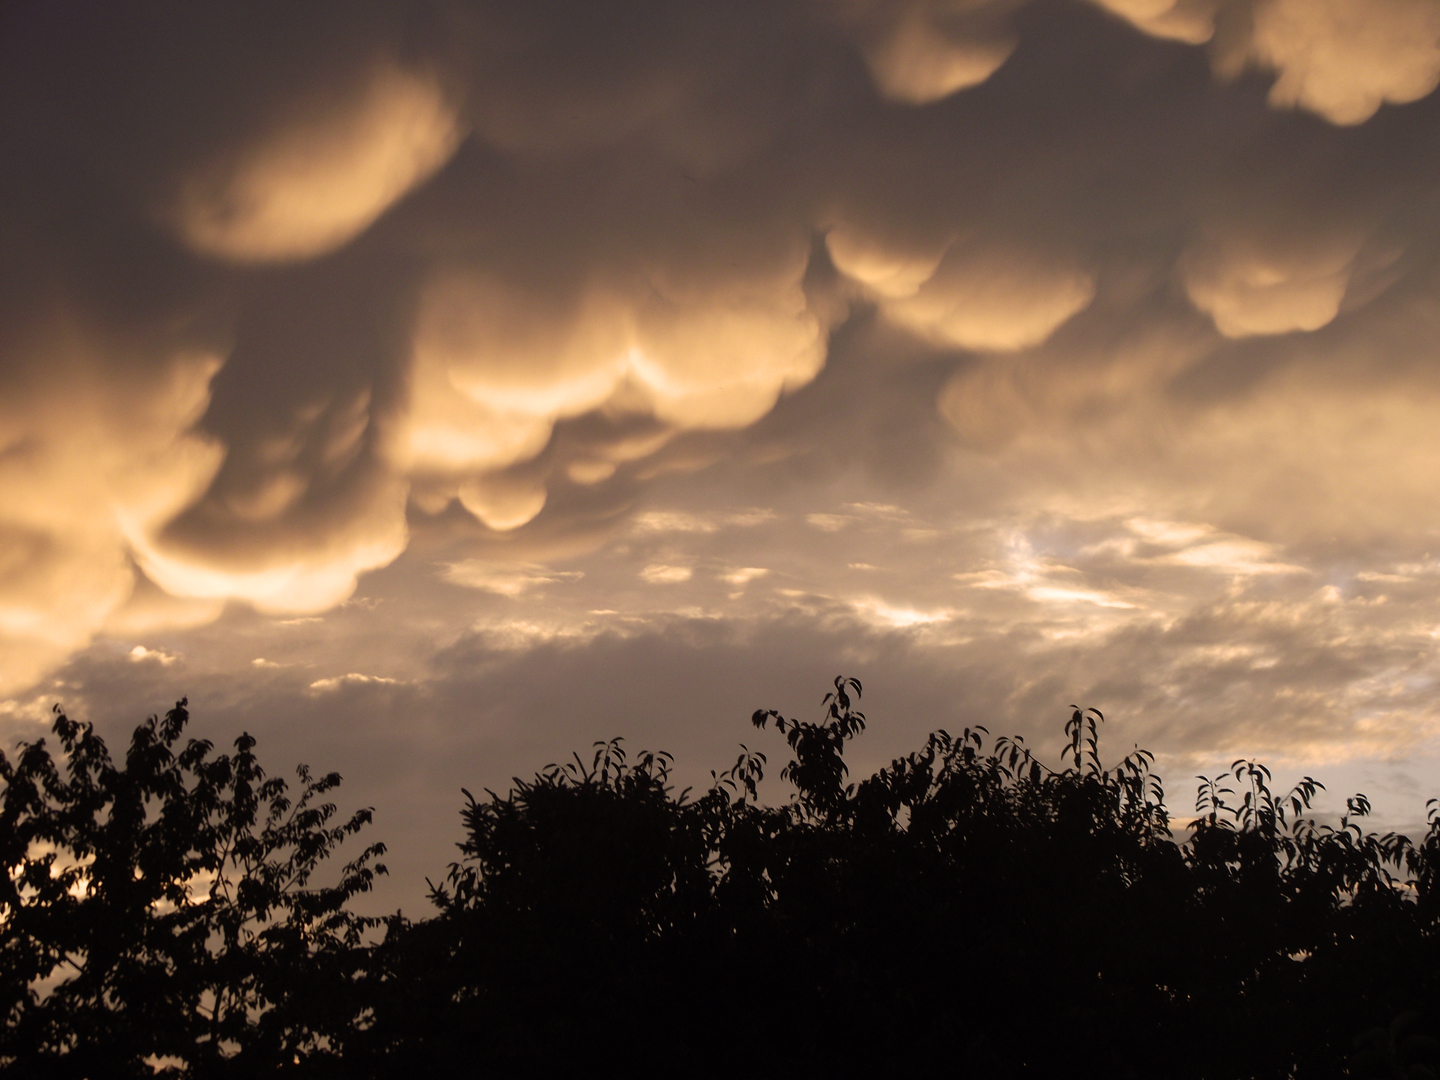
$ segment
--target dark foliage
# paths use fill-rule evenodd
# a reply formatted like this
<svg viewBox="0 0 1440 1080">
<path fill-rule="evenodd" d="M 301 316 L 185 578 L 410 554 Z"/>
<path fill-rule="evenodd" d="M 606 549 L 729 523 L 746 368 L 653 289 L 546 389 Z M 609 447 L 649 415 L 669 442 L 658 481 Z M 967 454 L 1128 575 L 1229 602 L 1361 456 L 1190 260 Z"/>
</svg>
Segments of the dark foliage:
<svg viewBox="0 0 1440 1080">
<path fill-rule="evenodd" d="M 49 1061 L 55 1075 L 119 1075 L 87 1062 L 174 1055 L 195 1075 L 273 1071 L 364 1076 L 552 1074 L 602 1066 L 700 1075 L 913 1072 L 917 1075 L 1224 1078 L 1435 1077 L 1440 1070 L 1433 1003 L 1440 992 L 1440 814 L 1420 841 L 1362 830 L 1368 803 L 1357 795 L 1336 827 L 1317 823 L 1308 808 L 1320 784 L 1308 778 L 1281 796 L 1263 765 L 1239 760 L 1225 776 L 1201 779 L 1193 828 L 1177 843 L 1148 752 L 1102 766 L 1098 711 L 1071 709 L 1064 767 L 1048 769 L 1017 739 L 988 740 L 984 727 L 931 735 L 923 748 L 854 783 L 843 752 L 865 726 L 858 681 L 838 679 L 816 724 L 757 711 L 755 726 L 775 729 L 788 745 L 789 802 L 767 807 L 756 798 L 767 758 L 748 749 L 701 794 L 673 791 L 667 754 L 627 755 L 618 739 L 498 794 L 466 795 L 461 858 L 431 891 L 437 914 L 418 923 L 392 918 L 382 941 L 369 943 L 344 902 L 369 884 L 370 848 L 331 890 L 307 888 L 307 874 L 367 813 L 333 827 L 330 808 L 305 809 L 335 778 L 311 782 L 293 808 L 255 766 L 245 739 L 234 758 L 212 758 L 203 743 L 172 756 L 184 710 L 140 730 L 124 771 L 112 768 L 88 731 L 57 722 L 72 779 L 62 782 L 39 745 L 4 768 L 0 812 L 10 880 L 1 902 L 6 1054 L 12 1062 Z M 255 845 L 229 891 L 197 901 L 184 885 L 233 861 L 241 835 Z M 69 958 L 75 970 L 63 983 L 35 986 Z"/>
<path fill-rule="evenodd" d="M 355 986 L 365 956 L 361 935 L 373 922 L 346 911 L 347 901 L 370 887 L 383 846 L 374 844 L 348 865 L 336 885 L 311 887 L 311 876 L 338 844 L 370 821 L 369 809 L 337 824 L 335 805 L 319 801 L 341 781 L 335 773 L 317 779 L 302 765 L 299 794 L 292 797 L 284 780 L 263 775 L 248 735 L 236 739 L 234 755 L 215 755 L 208 741 L 179 742 L 188 717 L 183 700 L 161 720 L 153 716 L 136 730 L 122 765 L 90 728 L 59 715 L 53 727 L 67 766 L 59 770 L 43 741 L 21 745 L 15 763 L 0 755 L 0 857 L 9 872 L 0 877 L 0 1059 L 10 1074 L 53 1077 L 252 1076 L 284 1066 L 337 1067 L 347 1037 L 364 1019 Z"/>
</svg>

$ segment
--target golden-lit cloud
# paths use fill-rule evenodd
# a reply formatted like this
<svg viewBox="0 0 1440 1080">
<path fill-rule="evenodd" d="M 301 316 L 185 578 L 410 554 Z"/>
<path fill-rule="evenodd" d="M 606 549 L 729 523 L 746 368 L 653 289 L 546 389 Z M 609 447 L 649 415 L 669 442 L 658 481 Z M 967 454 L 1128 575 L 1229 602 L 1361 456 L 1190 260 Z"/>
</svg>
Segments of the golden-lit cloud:
<svg viewBox="0 0 1440 1080">
<path fill-rule="evenodd" d="M 424 292 L 416 324 L 409 399 L 393 455 L 399 469 L 457 478 L 455 492 L 463 506 L 493 530 L 512 530 L 533 519 L 546 504 L 545 482 L 532 476 L 499 475 L 506 468 L 534 457 L 547 443 L 557 422 L 601 408 L 649 416 L 671 430 L 741 428 L 767 414 L 781 394 L 810 382 L 825 362 L 821 327 L 799 284 L 807 263 L 803 250 L 793 244 L 776 258 L 752 266 L 748 276 L 655 266 L 642 276 L 556 292 L 520 286 L 491 273 L 457 271 L 439 276 Z M 646 438 L 623 440 L 594 449 L 601 458 L 572 462 L 567 472 L 578 483 L 604 481 L 620 463 L 649 454 L 670 437 L 662 430 Z"/>
<path fill-rule="evenodd" d="M 203 166 L 182 183 L 174 212 L 181 235 L 197 251 L 244 263 L 306 259 L 332 251 L 361 233 L 398 199 L 432 175 L 453 153 L 461 137 L 460 122 L 435 79 L 388 63 L 377 63 L 353 94 L 340 99 L 303 102 L 265 134 Z"/>
<path fill-rule="evenodd" d="M 126 603 L 134 586 L 127 537 L 153 532 L 202 491 L 220 463 L 221 447 L 190 430 L 208 402 L 209 383 L 220 362 L 211 354 L 178 349 L 156 361 L 132 355 L 133 367 L 116 371 L 112 364 L 123 344 L 89 332 L 71 313 L 62 310 L 33 324 L 28 334 L 12 334 L 5 344 L 16 371 L 46 372 L 46 378 L 8 379 L 0 398 L 0 599 L 0 685 L 13 693 L 85 643 Z"/>
<path fill-rule="evenodd" d="M 344 689 L 369 686 L 394 686 L 400 681 L 391 677 L 377 676 L 352 672 L 344 675 L 320 679 L 310 683 L 309 688 L 312 693 L 332 693 Z"/>
<path fill-rule="evenodd" d="M 1015 351 L 1042 343 L 1062 324 L 1089 305 L 1095 294 L 1095 276 L 1071 259 L 1006 244 L 956 244 L 947 251 L 932 274 L 911 295 L 885 299 L 881 308 L 892 322 L 940 345 L 983 351 Z"/>
<path fill-rule="evenodd" d="M 1223 62 L 1235 65 L 1246 60 L 1277 72 L 1269 100 L 1278 107 L 1304 106 L 1337 124 L 1354 125 L 1369 119 L 1384 103 L 1403 104 L 1428 96 L 1440 83 L 1440 5 L 1433 0 L 1254 0 L 1249 40 Z"/>
<path fill-rule="evenodd" d="M 884 97 L 904 104 L 921 105 L 939 101 L 961 90 L 981 84 L 1005 63 L 1016 45 L 1003 22 L 1004 12 L 1013 5 L 982 0 L 978 3 L 961 0 L 909 0 L 905 2 L 851 3 L 846 13 L 875 86 Z"/>
<path fill-rule="evenodd" d="M 1349 284 L 1351 266 L 1363 246 L 1364 236 L 1302 234 L 1282 238 L 1266 237 L 1259 230 L 1235 230 L 1205 234 L 1188 249 L 1180 262 L 1180 275 L 1188 296 L 1197 308 L 1213 317 L 1217 329 L 1228 338 L 1315 330 L 1331 322 L 1339 312 Z"/>
<path fill-rule="evenodd" d="M 582 578 L 584 573 L 576 571 L 553 571 L 539 565 L 519 568 L 493 565 L 473 559 L 450 564 L 445 568 L 444 576 L 447 581 L 468 587 L 492 592 L 503 596 L 514 597 L 548 586 Z"/>
<path fill-rule="evenodd" d="M 193 680 L 197 696 L 237 678 L 285 716 L 369 715 L 374 743 L 394 738 L 395 703 L 425 698 L 476 741 L 571 711 L 566 678 L 665 697 L 696 671 L 844 670 L 912 683 L 919 725 L 963 710 L 1020 723 L 1084 695 L 1179 757 L 1236 749 L 1297 755 L 1395 754 L 1440 730 L 1430 704 L 1440 560 L 1428 509 L 1440 466 L 1435 205 L 1435 0 L 1075 0 L 785 0 L 753 5 L 394 5 L 361 0 L 351 19 L 297 8 L 248 32 L 197 8 L 166 33 L 119 13 L 81 49 L 59 16 L 38 29 L 0 149 L 0 419 L 0 717 L 33 723 L 38 692 L 93 702 L 108 689 Z M 510 678 L 503 708 L 474 687 Z"/>
<path fill-rule="evenodd" d="M 516 529 L 534 519 L 544 507 L 547 496 L 544 486 L 537 481 L 519 477 L 497 475 L 466 480 L 459 486 L 458 497 L 461 505 L 491 529 L 502 532 Z"/>
<path fill-rule="evenodd" d="M 826 232 L 826 246 L 831 259 L 842 273 L 884 299 L 897 300 L 912 297 L 935 275 L 951 241 L 949 236 L 931 237 L 928 244 L 906 245 L 890 243 L 840 224 Z"/>
<path fill-rule="evenodd" d="M 651 584 L 676 584 L 688 581 L 693 576 L 693 569 L 687 566 L 681 566 L 661 564 L 652 564 L 644 567 L 640 572 L 640 576 L 647 582 Z"/>
<path fill-rule="evenodd" d="M 282 542 L 260 545 L 234 559 L 226 559 L 223 553 L 157 542 L 135 532 L 127 535 L 134 560 L 150 579 L 175 596 L 204 600 L 239 599 L 267 613 L 307 613 L 327 610 L 352 596 L 360 573 L 390 564 L 405 548 L 407 537 L 404 515 L 404 488 L 397 483 L 388 498 L 376 498 L 364 514 L 338 528 L 324 530 L 290 546 Z"/>
<path fill-rule="evenodd" d="M 1215 64 L 1220 75 L 1232 79 L 1250 65 L 1275 74 L 1268 101 L 1276 108 L 1305 108 L 1338 125 L 1360 125 L 1386 104 L 1412 103 L 1432 93 L 1440 83 L 1440 5 L 1433 0 L 1126 0 L 1092 0 L 1150 35 L 1198 45 L 1213 40 Z"/>
<path fill-rule="evenodd" d="M 1144 31 L 1157 37 L 1193 44 L 1202 44 L 1210 40 L 1215 32 L 1215 16 L 1221 0 L 1093 0 L 1100 6 L 1128 20 Z"/>
</svg>

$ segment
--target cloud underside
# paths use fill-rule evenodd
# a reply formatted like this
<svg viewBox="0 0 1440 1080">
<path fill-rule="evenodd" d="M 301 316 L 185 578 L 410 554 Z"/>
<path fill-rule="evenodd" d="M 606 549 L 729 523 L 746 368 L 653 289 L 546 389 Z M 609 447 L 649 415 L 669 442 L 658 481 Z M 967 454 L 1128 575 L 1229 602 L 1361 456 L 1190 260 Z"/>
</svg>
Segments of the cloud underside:
<svg viewBox="0 0 1440 1080">
<path fill-rule="evenodd" d="M 787 528 L 787 545 L 847 536 L 870 519 L 838 499 L 802 506 L 801 492 L 859 477 L 880 506 L 950 493 L 945 525 L 891 522 L 892 531 L 960 535 L 967 521 L 1181 520 L 1212 532 L 1187 558 L 1231 561 L 1171 619 L 1199 619 L 1233 582 L 1313 577 L 1326 559 L 1381 575 L 1425 555 L 1438 468 L 1434 189 L 1440 5 L 1432 0 L 936 0 L 720 6 L 640 4 L 612 13 L 556 1 L 513 11 L 476 3 L 320 5 L 263 23 L 219 8 L 107 15 L 77 37 L 59 15 L 26 15 L 26 55 L 6 64 L 3 204 L 0 288 L 0 694 L 20 694 L 100 636 L 181 657 L 139 637 L 204 628 L 233 601 L 274 616 L 333 612 L 367 572 L 402 565 L 428 588 L 505 603 L 592 587 L 596 594 L 563 618 L 578 626 L 616 590 L 701 609 L 711 588 L 744 619 L 789 591 L 815 592 L 910 634 L 961 625 L 905 591 L 822 589 L 825 574 L 880 558 L 850 550 L 792 580 L 750 549 L 758 530 Z M 1038 604 L 1087 604 L 1122 624 L 1156 605 L 1101 582 L 1002 585 L 993 577 L 953 587 Z M 712 515 L 690 530 L 659 526 L 685 477 L 723 471 Z M 347 668 L 306 682 L 313 699 L 411 685 Z M 614 576 L 577 563 L 620 544 L 636 555 Z M 1315 581 L 1286 603 L 1322 605 Z M 994 572 L 980 561 L 946 573 Z"/>
</svg>

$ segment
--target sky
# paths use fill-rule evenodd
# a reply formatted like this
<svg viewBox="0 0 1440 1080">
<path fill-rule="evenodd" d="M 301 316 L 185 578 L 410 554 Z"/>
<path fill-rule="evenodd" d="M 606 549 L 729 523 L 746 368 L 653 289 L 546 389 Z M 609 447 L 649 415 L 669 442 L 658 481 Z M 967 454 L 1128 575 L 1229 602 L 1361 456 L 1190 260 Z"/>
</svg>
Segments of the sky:
<svg viewBox="0 0 1440 1080">
<path fill-rule="evenodd" d="M 495 790 L 605 738 L 675 755 L 681 781 L 703 787 L 747 744 L 783 764 L 783 745 L 748 725 L 757 707 L 814 720 L 834 675 L 860 677 L 871 728 L 852 751 L 857 774 L 917 747 L 934 728 L 1018 733 L 1054 762 L 1071 705 L 1103 709 L 1102 757 L 1152 749 L 1178 815 L 1190 808 L 1195 777 L 1258 756 L 1285 782 L 1315 774 L 1336 798 L 1364 789 L 1384 827 L 1423 828 L 1426 798 L 1440 794 L 1440 512 L 1440 0 L 594 0 L 21 3 L 0 12 L 0 744 L 45 736 L 56 703 L 120 747 L 136 723 L 188 696 L 194 733 L 223 746 L 248 729 L 268 770 L 340 770 L 342 806 L 373 805 L 393 876 L 372 902 L 422 915 L 424 884 L 455 856 L 462 788 Z"/>
</svg>

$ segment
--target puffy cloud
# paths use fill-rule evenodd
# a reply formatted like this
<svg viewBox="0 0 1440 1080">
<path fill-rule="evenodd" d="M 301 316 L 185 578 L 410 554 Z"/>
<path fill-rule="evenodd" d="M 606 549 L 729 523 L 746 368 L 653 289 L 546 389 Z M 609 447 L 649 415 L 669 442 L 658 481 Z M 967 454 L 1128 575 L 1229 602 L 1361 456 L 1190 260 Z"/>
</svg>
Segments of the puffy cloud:
<svg viewBox="0 0 1440 1080">
<path fill-rule="evenodd" d="M 1278 75 L 1269 95 L 1271 103 L 1280 107 L 1304 106 L 1337 124 L 1354 125 L 1371 118 L 1384 103 L 1404 104 L 1428 96 L 1440 83 L 1440 5 L 1433 0 L 1254 0 L 1249 38 L 1222 56 L 1222 62 L 1233 66 L 1246 60 L 1274 70 Z"/>
<path fill-rule="evenodd" d="M 881 306 L 889 320 L 937 344 L 981 351 L 1015 351 L 1043 343 L 1062 324 L 1089 305 L 1095 294 L 1095 275 L 1070 258 L 998 244 L 957 244 L 948 250 L 932 274 L 910 295 L 886 299 Z M 894 289 L 895 277 L 884 279 Z"/>
<path fill-rule="evenodd" d="M 939 411 L 967 446 L 978 449 L 995 449 L 1010 441 L 1034 419 L 1036 413 L 1017 385 L 1017 373 L 1002 363 L 986 362 L 957 372 L 941 391 L 937 404 Z"/>
<path fill-rule="evenodd" d="M 1003 17 L 1016 5 L 1002 0 L 909 0 L 900 3 L 854 0 L 836 5 L 842 22 L 857 40 L 876 88 L 886 98 L 913 106 L 939 101 L 961 90 L 981 84 L 1006 62 L 1016 44 Z"/>
<path fill-rule="evenodd" d="M 669 430 L 741 428 L 767 413 L 781 394 L 811 381 L 825 360 L 821 326 L 800 285 L 808 261 L 803 244 L 790 244 L 768 259 L 751 257 L 747 274 L 659 264 L 629 275 L 595 272 L 599 282 L 565 289 L 523 286 L 494 272 L 454 271 L 439 275 L 424 291 L 417 319 L 409 399 L 395 448 L 397 466 L 412 473 L 455 477 L 460 503 L 494 530 L 515 529 L 537 516 L 547 499 L 543 477 L 502 472 L 535 457 L 547 444 L 557 422 L 598 409 L 650 417 Z M 663 429 L 645 438 L 622 439 L 591 448 L 597 458 L 569 463 L 568 474 L 578 483 L 604 481 L 620 463 L 644 456 L 670 437 Z"/>
<path fill-rule="evenodd" d="M 27 327 L 12 325 L 3 346 L 11 367 L 0 388 L 0 650 L 0 685 L 13 693 L 90 639 L 130 598 L 135 579 L 129 555 L 132 540 L 152 535 L 204 488 L 220 463 L 221 447 L 190 430 L 208 401 L 208 384 L 220 361 L 210 353 L 173 346 L 160 357 L 87 328 L 72 312 L 62 309 L 43 314 Z"/>
<path fill-rule="evenodd" d="M 913 246 L 894 244 L 841 225 L 830 229 L 826 235 L 827 250 L 836 267 L 843 273 L 880 297 L 891 300 L 913 297 L 936 273 L 950 243 L 951 237 L 932 238 L 928 246 L 921 242 Z"/>
<path fill-rule="evenodd" d="M 345 597 L 413 592 L 424 616 L 371 615 L 405 649 L 479 624 L 512 654 L 698 620 L 806 618 L 825 649 L 884 656 L 891 632 L 936 649 L 988 641 L 985 707 L 1036 708 L 1056 686 L 1023 666 L 1064 666 L 1063 641 L 1093 662 L 1126 633 L 1153 673 L 1114 660 L 1098 689 L 1158 717 L 1257 670 L 1275 696 L 1321 671 L 1305 657 L 1343 651 L 1361 683 L 1392 662 L 1374 609 L 1323 601 L 1325 543 L 1378 574 L 1382 541 L 1413 555 L 1436 470 L 1434 434 L 1433 101 L 1356 124 L 1364 110 L 1424 95 L 1433 43 L 1427 3 L 1356 5 L 1135 0 L 1027 5 L 979 2 L 498 5 L 466 2 L 394 7 L 376 2 L 236 25 L 207 6 L 150 12 L 128 33 L 79 45 L 45 20 L 0 77 L 17 119 L 4 127 L 0 334 L 0 620 L 6 693 L 41 676 L 98 634 L 179 656 L 199 681 L 207 623 L 245 630 L 244 676 L 280 679 L 320 709 L 325 672 L 391 671 L 384 656 L 331 655 L 272 672 L 253 657 L 292 657 L 285 638 L 368 616 Z M 1135 549 L 1079 556 L 1044 530 L 1051 518 L 1080 534 L 1101 518 Z M 1199 48 L 1218 17 L 1213 56 L 1277 72 L 1270 108 L 1263 79 L 1216 80 Z M 1030 557 L 979 542 L 1014 525 L 1035 534 Z M 1140 535 L 1139 519 L 1193 524 L 1191 540 Z M 250 610 L 327 613 L 325 624 L 270 623 Z M 1310 745 L 1360 736 L 1334 711 Z M 1384 730 L 1419 731 L 1403 693 Z M 425 664 L 413 683 L 352 690 L 419 695 Z M 1303 628 L 1310 616 L 1334 631 L 1322 642 Z M 1249 652 L 1219 655 L 1228 634 Z M 123 664 L 133 680 L 159 665 Z"/>
<path fill-rule="evenodd" d="M 1372 117 L 1384 104 L 1406 104 L 1428 96 L 1440 83 L 1440 4 L 1428 0 L 1092 0 L 1151 35 L 1196 44 L 1213 40 L 1215 62 L 1220 75 L 1233 78 L 1250 65 L 1276 73 L 1268 101 L 1277 108 L 1303 107 L 1338 125 L 1356 125 Z"/>
<path fill-rule="evenodd" d="M 1364 243 L 1364 236 L 1300 234 L 1280 238 L 1266 237 L 1261 229 L 1215 232 L 1198 239 L 1181 259 L 1180 275 L 1191 302 L 1214 319 L 1218 331 L 1230 338 L 1297 331 L 1313 331 L 1331 322 L 1339 312 L 1349 284 L 1351 268 Z"/>
<path fill-rule="evenodd" d="M 1093 0 L 1100 6 L 1128 20 L 1149 34 L 1190 44 L 1201 44 L 1210 40 L 1215 32 L 1215 16 L 1221 0 Z"/>
<path fill-rule="evenodd" d="M 275 129 L 201 167 L 182 182 L 173 212 L 183 239 L 198 251 L 243 263 L 309 258 L 334 250 L 364 231 L 394 202 L 441 167 L 457 147 L 461 135 L 456 114 L 436 80 L 385 61 L 360 78 L 352 100 L 297 103 Z"/>
<path fill-rule="evenodd" d="M 359 573 L 389 564 L 404 550 L 407 536 L 403 512 L 403 488 L 397 485 L 390 499 L 376 499 L 343 528 L 320 528 L 313 534 L 295 538 L 293 546 L 286 545 L 283 538 L 239 550 L 232 559 L 208 547 L 195 549 L 182 545 L 167 546 L 136 535 L 129 538 L 134 559 L 151 579 L 176 596 L 200 599 L 241 599 L 268 613 L 300 613 L 326 610 L 348 598 L 354 591 Z"/>
</svg>

